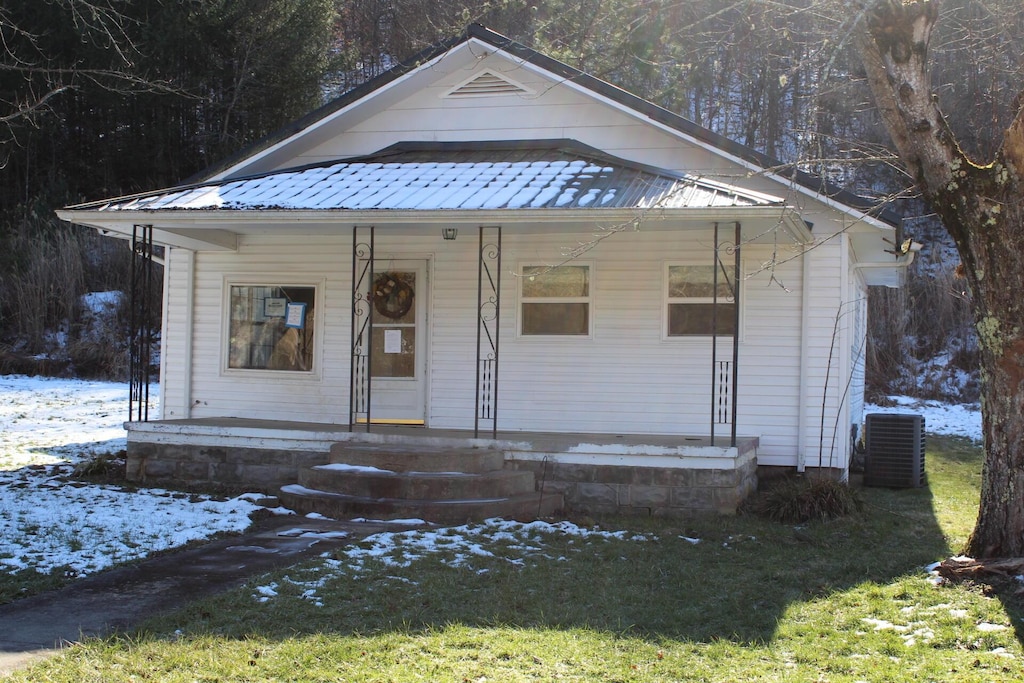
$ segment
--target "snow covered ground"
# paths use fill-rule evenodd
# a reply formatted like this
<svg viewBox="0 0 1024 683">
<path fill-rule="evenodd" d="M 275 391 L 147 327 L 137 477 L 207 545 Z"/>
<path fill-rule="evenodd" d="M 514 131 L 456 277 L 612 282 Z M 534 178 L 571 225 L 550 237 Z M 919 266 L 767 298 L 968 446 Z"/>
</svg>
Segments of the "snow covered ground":
<svg viewBox="0 0 1024 683">
<path fill-rule="evenodd" d="M 8 570 L 30 569 L 47 572 L 57 569 L 77 576 L 225 531 L 241 531 L 249 525 L 249 513 L 257 508 L 246 496 L 224 501 L 156 489 L 124 490 L 118 487 L 70 481 L 66 478 L 78 463 L 125 448 L 125 433 L 122 426 L 127 414 L 127 388 L 126 384 L 0 375 L 0 568 Z M 487 544 L 516 542 L 529 551 L 542 547 L 544 534 L 594 534 L 570 525 L 533 526 L 494 522 L 479 527 L 382 535 L 370 542 L 380 555 L 392 555 L 400 545 L 400 555 L 420 554 L 442 549 L 468 559 L 488 553 Z M 868 412 L 911 412 L 925 415 L 928 432 L 958 434 L 980 441 L 980 417 L 976 409 L 894 397 L 895 408 L 868 407 Z M 309 585 L 310 599 L 315 601 L 315 587 Z M 357 563 L 363 556 L 346 558 Z"/>
<path fill-rule="evenodd" d="M 904 396 L 890 396 L 889 399 L 896 405 L 883 407 L 874 405 L 866 405 L 865 414 L 880 413 L 901 413 L 922 415 L 925 419 L 925 429 L 927 433 L 941 435 L 962 436 L 978 442 L 982 441 L 981 410 L 976 406 L 970 406 L 941 403 L 937 401 L 916 399 Z"/>
<path fill-rule="evenodd" d="M 30 568 L 45 573 L 58 569 L 72 575 L 82 575 L 221 532 L 242 530 L 250 525 L 249 513 L 258 507 L 243 498 L 223 502 L 154 488 L 129 492 L 115 487 L 66 480 L 76 465 L 100 454 L 121 451 L 126 445 L 123 423 L 127 416 L 127 384 L 0 375 L 0 569 L 11 571 Z"/>
</svg>

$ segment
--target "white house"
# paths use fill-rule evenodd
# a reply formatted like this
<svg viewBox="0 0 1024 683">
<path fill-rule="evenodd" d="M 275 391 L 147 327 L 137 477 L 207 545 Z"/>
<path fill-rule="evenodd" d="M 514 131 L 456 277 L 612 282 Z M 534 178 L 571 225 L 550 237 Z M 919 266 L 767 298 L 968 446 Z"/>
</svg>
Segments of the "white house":
<svg viewBox="0 0 1024 683">
<path fill-rule="evenodd" d="M 298 481 L 297 471 L 326 462 L 333 444 L 401 444 L 439 455 L 441 447 L 474 447 L 502 452 L 506 468 L 536 472 L 538 488 L 563 494 L 569 508 L 679 513 L 697 509 L 732 510 L 755 487 L 757 467 L 825 468 L 842 477 L 851 459 L 851 427 L 862 423 L 867 287 L 900 285 L 913 254 L 899 251 L 898 221 L 808 175 L 780 168 L 769 158 L 586 74 L 474 24 L 464 34 L 352 91 L 190 184 L 65 208 L 60 218 L 133 240 L 143 269 L 162 244 L 164 295 L 158 415 L 135 412 L 128 425 L 130 473 L 140 480 L 172 479 L 271 488 Z M 355 460 L 334 447 L 337 465 Z M 144 383 L 136 382 L 135 399 L 146 399 Z"/>
</svg>

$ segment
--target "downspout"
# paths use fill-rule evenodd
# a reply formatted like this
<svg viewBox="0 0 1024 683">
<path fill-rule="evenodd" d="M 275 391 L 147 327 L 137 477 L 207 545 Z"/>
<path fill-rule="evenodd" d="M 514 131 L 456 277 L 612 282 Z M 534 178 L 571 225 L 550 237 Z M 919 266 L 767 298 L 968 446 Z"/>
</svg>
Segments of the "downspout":
<svg viewBox="0 0 1024 683">
<path fill-rule="evenodd" d="M 808 356 L 809 346 L 809 324 L 810 276 L 811 267 L 808 249 L 801 254 L 802 264 L 801 319 L 800 360 L 799 408 L 798 412 L 797 471 L 803 473 L 806 468 L 805 450 L 806 446 L 808 383 L 808 369 L 805 360 Z"/>
<path fill-rule="evenodd" d="M 187 273 L 186 302 L 185 308 L 186 312 L 185 329 L 184 365 L 186 372 L 183 381 L 184 414 L 183 419 L 191 419 L 192 399 L 192 392 L 194 329 L 195 255 L 193 250 L 186 250 L 186 269 Z M 161 368 L 165 366 L 164 356 L 161 356 Z M 165 283 L 169 269 L 165 267 Z M 165 317 L 168 309 L 165 305 Z M 166 288 L 165 297 L 169 295 Z M 163 392 L 163 382 L 160 390 Z"/>
<path fill-rule="evenodd" d="M 851 268 L 851 254 L 852 246 L 849 235 L 845 235 L 842 242 L 841 259 L 842 268 L 841 272 L 845 274 L 840 283 L 840 297 L 838 313 L 840 317 L 836 330 L 839 346 L 838 352 L 839 362 L 837 377 L 840 381 L 836 387 L 837 395 L 836 418 L 832 441 L 829 451 L 828 461 L 830 470 L 838 468 L 847 474 L 852 455 L 849 451 L 849 438 L 841 441 L 844 446 L 840 448 L 841 462 L 836 462 L 837 454 L 836 442 L 837 438 L 836 428 L 841 424 L 849 425 L 849 404 L 846 388 L 851 380 L 853 367 L 850 338 L 851 332 L 848 311 L 843 311 L 852 301 L 851 290 L 853 275 Z M 819 469 L 824 465 L 819 464 Z M 848 433 L 848 427 L 844 433 Z"/>
<path fill-rule="evenodd" d="M 171 247 L 165 247 L 165 258 L 162 263 L 163 269 L 162 313 L 161 321 L 160 356 L 159 387 L 159 410 L 158 419 L 166 419 L 166 371 L 167 337 L 169 313 L 169 263 L 171 259 Z M 185 399 L 187 405 L 188 400 L 187 395 Z"/>
</svg>

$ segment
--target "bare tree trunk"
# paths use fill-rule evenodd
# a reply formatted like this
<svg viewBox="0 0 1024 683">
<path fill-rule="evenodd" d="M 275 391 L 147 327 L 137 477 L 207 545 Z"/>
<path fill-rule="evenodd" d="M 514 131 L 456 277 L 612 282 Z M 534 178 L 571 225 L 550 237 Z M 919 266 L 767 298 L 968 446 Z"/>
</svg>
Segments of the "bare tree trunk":
<svg viewBox="0 0 1024 683">
<path fill-rule="evenodd" d="M 857 42 L 872 92 L 903 164 L 955 241 L 972 297 L 980 344 L 983 379 L 983 424 L 986 452 L 979 515 L 966 552 L 976 557 L 1024 556 L 1024 201 L 1024 114 L 1019 111 L 992 163 L 975 163 L 961 151 L 932 94 L 927 55 L 931 33 L 939 14 L 937 0 L 875 0 L 868 7 Z"/>
</svg>

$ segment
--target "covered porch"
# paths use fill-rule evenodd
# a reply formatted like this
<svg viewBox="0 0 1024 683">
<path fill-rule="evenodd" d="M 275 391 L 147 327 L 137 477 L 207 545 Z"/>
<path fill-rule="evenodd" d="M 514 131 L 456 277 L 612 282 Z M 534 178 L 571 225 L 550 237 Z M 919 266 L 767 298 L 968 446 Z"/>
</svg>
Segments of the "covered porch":
<svg viewBox="0 0 1024 683">
<path fill-rule="evenodd" d="M 372 431 L 350 430 L 348 425 L 217 417 L 128 423 L 128 478 L 143 483 L 175 482 L 232 489 L 258 489 L 270 493 L 298 481 L 302 470 L 345 460 L 345 446 L 386 448 L 397 457 L 423 450 L 461 452 L 470 449 L 501 452 L 505 470 L 532 471 L 539 492 L 563 496 L 566 511 L 585 513 L 616 513 L 679 516 L 703 512 L 732 513 L 756 487 L 758 437 L 726 436 L 683 435 L 607 434 L 501 431 L 481 437 L 468 430 L 373 424 Z"/>
</svg>

